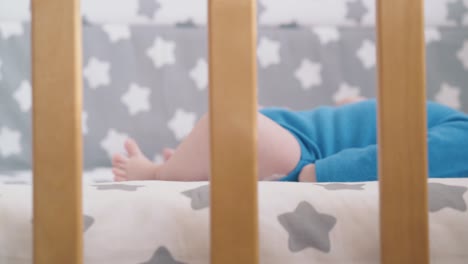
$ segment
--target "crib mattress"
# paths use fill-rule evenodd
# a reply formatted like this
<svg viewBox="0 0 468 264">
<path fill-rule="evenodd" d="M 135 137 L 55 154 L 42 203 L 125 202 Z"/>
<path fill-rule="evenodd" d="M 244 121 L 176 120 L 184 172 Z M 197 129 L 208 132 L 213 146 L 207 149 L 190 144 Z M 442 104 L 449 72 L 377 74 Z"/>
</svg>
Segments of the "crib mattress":
<svg viewBox="0 0 468 264">
<path fill-rule="evenodd" d="M 207 182 L 152 182 L 104 183 L 86 183 L 84 189 L 84 215 L 85 263 L 90 264 L 178 263 L 195 264 L 209 263 L 209 187 Z M 260 254 L 261 263 L 269 264 L 300 263 L 379 263 L 378 192 L 378 184 L 374 182 L 313 184 L 295 183 L 261 182 L 259 188 Z M 468 195 L 468 179 L 431 179 L 429 185 L 431 263 L 468 263 L 468 213 L 467 209 Z M 19 264 L 32 263 L 32 207 L 31 186 L 22 181 L 14 182 L 0 183 L 0 263 Z"/>
</svg>

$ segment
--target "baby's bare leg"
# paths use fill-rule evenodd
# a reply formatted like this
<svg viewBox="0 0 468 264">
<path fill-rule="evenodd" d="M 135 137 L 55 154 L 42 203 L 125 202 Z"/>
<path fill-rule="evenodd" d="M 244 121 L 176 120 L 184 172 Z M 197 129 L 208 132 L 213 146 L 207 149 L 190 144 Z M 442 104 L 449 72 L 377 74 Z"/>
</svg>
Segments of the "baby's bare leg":
<svg viewBox="0 0 468 264">
<path fill-rule="evenodd" d="M 125 167 L 115 171 L 116 179 L 125 180 L 145 180 L 149 174 L 155 177 L 151 179 L 181 181 L 195 181 L 208 180 L 210 175 L 209 138 L 209 122 L 206 115 L 197 124 L 193 130 L 179 146 L 167 162 L 160 166 L 156 166 L 152 167 L 153 173 L 145 173 L 139 172 L 140 175 L 130 175 L 131 171 L 125 174 Z M 264 179 L 272 177 L 274 175 L 285 175 L 294 169 L 300 158 L 300 146 L 292 134 L 262 114 L 258 114 L 258 155 L 259 179 Z M 149 170 L 150 166 L 142 165 L 147 163 L 141 161 L 141 157 L 138 157 L 133 164 L 139 163 L 134 167 L 145 167 L 145 171 Z M 119 162 L 123 157 L 114 157 L 114 164 L 121 164 L 126 162 Z M 126 164 L 129 166 L 132 160 L 131 154 Z M 132 171 L 139 171 L 135 169 Z"/>
<path fill-rule="evenodd" d="M 286 130 L 265 116 L 258 114 L 258 150 L 259 154 L 258 158 L 259 174 L 259 179 L 264 179 L 275 174 L 285 175 L 294 169 L 300 158 L 300 148 L 295 138 Z M 209 122 L 207 116 L 201 119 L 188 137 L 182 142 L 173 155 L 164 165 L 160 167 L 160 178 L 167 180 L 208 180 L 210 171 L 209 144 Z"/>
</svg>

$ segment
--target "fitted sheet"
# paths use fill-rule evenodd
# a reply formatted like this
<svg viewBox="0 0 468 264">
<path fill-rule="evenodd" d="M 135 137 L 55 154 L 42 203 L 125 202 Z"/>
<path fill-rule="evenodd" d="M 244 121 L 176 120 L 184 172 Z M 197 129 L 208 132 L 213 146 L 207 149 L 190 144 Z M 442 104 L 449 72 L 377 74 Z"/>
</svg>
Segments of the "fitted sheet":
<svg viewBox="0 0 468 264">
<path fill-rule="evenodd" d="M 104 183 L 89 183 L 84 186 L 84 214 L 85 264 L 112 263 L 118 264 L 149 263 L 181 263 L 194 264 L 209 263 L 209 187 L 207 182 L 148 182 Z M 316 184 L 310 183 L 259 182 L 260 257 L 262 264 L 306 263 L 379 263 L 378 194 L 377 182 Z M 452 264 L 468 262 L 466 247 L 468 243 L 468 213 L 467 209 L 468 195 L 468 179 L 431 179 L 429 185 L 431 263 Z M 31 185 L 10 182 L 9 184 L 0 183 L 0 263 L 19 264 L 32 263 Z"/>
</svg>

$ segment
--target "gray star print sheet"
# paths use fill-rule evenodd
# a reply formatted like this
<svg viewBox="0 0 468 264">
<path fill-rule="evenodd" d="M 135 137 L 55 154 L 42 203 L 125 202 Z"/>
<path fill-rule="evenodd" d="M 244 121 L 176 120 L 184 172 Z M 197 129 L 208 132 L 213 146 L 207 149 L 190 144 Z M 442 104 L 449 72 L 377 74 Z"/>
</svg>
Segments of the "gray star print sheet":
<svg viewBox="0 0 468 264">
<path fill-rule="evenodd" d="M 209 230 L 210 190 L 208 182 L 130 182 L 122 183 L 106 182 L 94 172 L 86 172 L 85 177 L 87 182 L 84 186 L 84 213 L 85 264 L 100 264 L 104 263 L 127 264 L 209 264 Z M 357 263 L 379 263 L 378 190 L 378 182 L 312 184 L 299 183 L 259 182 L 260 259 L 262 264 L 307 263 Z M 430 179 L 428 184 L 431 252 L 431 264 L 466 264 L 468 260 L 466 248 L 468 244 L 468 179 Z M 31 187 L 27 174 L 21 174 L 21 180 L 14 181 L 15 176 L 0 177 L 0 263 L 17 264 L 32 264 L 32 206 Z M 103 169 L 98 174 L 106 174 Z"/>
<path fill-rule="evenodd" d="M 197 120 L 208 110 L 208 71 L 206 17 L 207 0 L 82 0 L 83 30 L 83 93 L 84 97 L 83 120 L 84 161 L 86 169 L 110 166 L 109 155 L 123 151 L 123 142 L 127 136 L 135 138 L 142 146 L 143 150 L 152 160 L 161 161 L 163 147 L 175 147 L 191 130 Z M 258 0 L 258 43 L 257 47 L 259 104 L 263 106 L 284 106 L 297 111 L 332 104 L 347 97 L 361 95 L 368 97 L 375 97 L 376 75 L 375 0 L 295 0 L 292 4 L 285 0 Z M 0 0 L 0 171 L 27 170 L 31 168 L 31 100 L 29 0 Z M 426 0 L 427 95 L 429 99 L 468 112 L 468 0 Z"/>
</svg>

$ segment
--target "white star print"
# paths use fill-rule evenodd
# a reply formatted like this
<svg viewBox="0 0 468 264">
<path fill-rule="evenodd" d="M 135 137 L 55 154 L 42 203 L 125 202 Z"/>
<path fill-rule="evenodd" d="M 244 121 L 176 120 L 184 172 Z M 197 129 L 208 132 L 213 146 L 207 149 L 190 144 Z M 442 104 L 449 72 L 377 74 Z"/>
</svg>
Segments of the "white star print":
<svg viewBox="0 0 468 264">
<path fill-rule="evenodd" d="M 88 118 L 88 113 L 83 111 L 82 114 L 82 134 L 84 135 L 88 134 L 89 129 L 87 124 Z"/>
<path fill-rule="evenodd" d="M 463 47 L 457 54 L 458 59 L 461 61 L 464 66 L 465 70 L 467 70 L 468 72 L 468 41 L 465 41 Z"/>
<path fill-rule="evenodd" d="M 303 89 L 306 90 L 310 89 L 311 87 L 321 85 L 322 83 L 321 73 L 322 67 L 320 64 L 312 62 L 307 59 L 303 59 L 301 65 L 295 72 L 295 77 L 299 80 L 301 84 Z"/>
<path fill-rule="evenodd" d="M 168 126 L 169 128 L 173 133 L 175 137 L 179 141 L 183 139 L 190 133 L 194 126 L 196 121 L 196 114 L 191 112 L 187 112 L 182 109 L 178 109 L 172 119 L 168 122 Z"/>
<path fill-rule="evenodd" d="M 158 0 L 160 7 L 157 11 L 155 17 L 156 23 L 171 24 L 175 24 L 179 22 L 184 22 L 189 20 L 193 21 L 197 25 L 206 24 L 208 5 L 207 0 Z"/>
<path fill-rule="evenodd" d="M 30 110 L 31 106 L 32 97 L 31 92 L 31 85 L 28 80 L 23 80 L 25 81 L 22 81 L 19 87 L 16 91 L 13 96 L 17 102 L 22 112 L 27 112 Z"/>
<path fill-rule="evenodd" d="M 105 86 L 110 84 L 110 68 L 111 66 L 109 62 L 101 61 L 95 57 L 91 57 L 88 62 L 88 63 L 83 72 L 84 77 L 87 79 L 89 85 L 91 89 L 96 89 L 101 86 Z"/>
<path fill-rule="evenodd" d="M 167 41 L 159 37 L 157 37 L 154 42 L 152 46 L 147 50 L 147 56 L 151 58 L 156 68 L 160 68 L 164 66 L 165 65 L 171 65 L 175 63 L 175 42 L 171 41 Z"/>
<path fill-rule="evenodd" d="M 280 62 L 280 42 L 268 39 L 269 38 L 263 37 L 262 37 L 258 46 L 257 50 L 257 54 L 260 65 L 264 68 L 265 68 L 271 65 L 279 64 Z"/>
<path fill-rule="evenodd" d="M 335 27 L 319 26 L 311 28 L 313 29 L 311 30 L 318 36 L 319 40 L 322 45 L 325 45 L 329 43 L 338 41 L 340 38 L 340 34 L 337 28 Z"/>
<path fill-rule="evenodd" d="M 425 40 L 426 44 L 428 44 L 432 42 L 440 41 L 441 39 L 440 31 L 436 28 L 426 28 L 425 33 Z"/>
<path fill-rule="evenodd" d="M 348 98 L 354 98 L 359 96 L 360 94 L 360 89 L 361 88 L 352 86 L 346 83 L 342 83 L 337 91 L 334 93 L 333 98 L 334 102 L 337 103 L 344 100 Z"/>
<path fill-rule="evenodd" d="M 358 57 L 361 61 L 363 65 L 366 69 L 369 69 L 375 66 L 376 60 L 376 48 L 374 42 L 365 39 L 360 48 L 357 52 Z"/>
<path fill-rule="evenodd" d="M 0 35 L 1 35 L 3 39 L 9 39 L 10 37 L 17 36 L 21 36 L 24 32 L 21 22 L 1 22 L 0 25 Z"/>
<path fill-rule="evenodd" d="M 114 130 L 115 129 L 110 129 L 107 134 L 104 140 L 101 141 L 100 146 L 105 150 L 109 157 L 112 157 L 113 154 L 126 154 L 125 147 L 124 149 L 124 144 L 128 137 L 126 134 L 120 133 Z"/>
<path fill-rule="evenodd" d="M 135 115 L 141 112 L 146 112 L 150 110 L 150 106 L 149 97 L 151 92 L 149 88 L 144 87 L 140 87 L 139 85 L 132 83 L 129 88 L 127 92 L 121 97 L 121 101 L 126 105 L 130 115 Z"/>
<path fill-rule="evenodd" d="M 199 91 L 200 90 L 204 90 L 207 88 L 208 84 L 208 65 L 205 59 L 200 58 L 197 62 L 196 66 L 190 71 L 190 77 L 195 83 Z"/>
<path fill-rule="evenodd" d="M 21 137 L 21 133 L 18 131 L 12 130 L 6 127 L 2 127 L 0 131 L 0 153 L 3 158 L 7 158 L 7 157 L 20 154 L 22 150 L 21 149 L 20 141 Z"/>
<path fill-rule="evenodd" d="M 460 109 L 461 108 L 460 95 L 460 88 L 452 86 L 446 83 L 443 83 L 440 90 L 439 91 L 435 96 L 435 100 L 439 103 L 443 104 L 456 109 Z"/>
<path fill-rule="evenodd" d="M 125 40 L 130 38 L 131 34 L 130 29 L 128 25 L 120 24 L 107 24 L 102 27 L 102 28 L 107 34 L 109 38 L 112 43 L 115 43 L 121 40 Z"/>
</svg>

